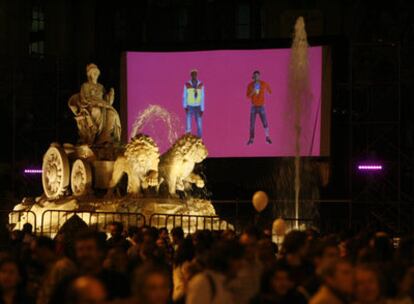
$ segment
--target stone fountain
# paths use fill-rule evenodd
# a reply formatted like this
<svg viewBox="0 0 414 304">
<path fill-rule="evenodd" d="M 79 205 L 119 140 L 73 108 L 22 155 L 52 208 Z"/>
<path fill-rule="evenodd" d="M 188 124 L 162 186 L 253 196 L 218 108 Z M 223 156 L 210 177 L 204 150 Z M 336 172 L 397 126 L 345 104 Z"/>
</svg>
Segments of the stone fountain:
<svg viewBox="0 0 414 304">
<path fill-rule="evenodd" d="M 207 149 L 200 138 L 190 134 L 186 134 L 178 138 L 169 129 L 170 148 L 161 155 L 157 143 L 149 136 L 139 132 L 147 118 L 140 115 L 134 125 L 133 136 L 126 145 L 120 143 L 121 126 L 118 113 L 112 106 L 115 96 L 113 88 L 106 94 L 103 86 L 97 82 L 100 73 L 98 66 L 89 63 L 86 70 L 88 81 L 83 84 L 79 93 L 72 96 L 69 100 L 69 107 L 74 114 L 79 133 L 79 143 L 74 145 L 69 143 L 52 143 L 44 155 L 42 167 L 42 181 L 44 193 L 33 200 L 26 200 L 15 206 L 14 211 L 30 211 L 36 215 L 37 222 L 25 217 L 23 212 L 10 213 L 10 223 L 18 228 L 27 221 L 32 223 L 37 231 L 54 235 L 62 225 L 75 214 L 88 213 L 87 223 L 102 226 L 100 213 L 115 213 L 142 214 L 148 219 L 154 214 L 178 214 L 200 216 L 217 216 L 214 208 L 210 201 L 196 198 L 186 195 L 192 187 L 205 188 L 205 181 L 194 172 L 195 165 L 202 162 L 208 155 Z M 150 106 L 144 114 L 159 112 L 170 124 L 172 119 L 165 110 L 157 106 Z M 227 224 L 215 217 L 214 221 L 209 221 L 209 228 L 217 229 Z M 42 216 L 47 210 L 62 210 L 54 216 L 46 217 Z M 182 223 L 184 227 L 200 228 L 198 222 Z M 126 189 L 122 187 L 125 175 L 128 179 Z M 112 219 L 122 221 L 126 217 L 117 216 Z M 169 226 L 173 224 L 163 222 Z"/>
</svg>

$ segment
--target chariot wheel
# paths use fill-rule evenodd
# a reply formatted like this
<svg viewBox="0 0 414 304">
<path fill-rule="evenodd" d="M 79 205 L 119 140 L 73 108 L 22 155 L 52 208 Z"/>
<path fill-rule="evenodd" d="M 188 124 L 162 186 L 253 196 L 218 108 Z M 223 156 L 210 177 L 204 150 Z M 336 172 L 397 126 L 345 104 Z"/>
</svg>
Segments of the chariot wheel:
<svg viewBox="0 0 414 304">
<path fill-rule="evenodd" d="M 52 145 L 46 152 L 43 157 L 42 170 L 42 181 L 43 189 L 45 194 L 48 199 L 57 199 L 63 196 L 69 184 L 70 172 L 69 160 L 66 154 L 62 148 L 56 145 Z"/>
<path fill-rule="evenodd" d="M 73 164 L 71 174 L 71 189 L 74 196 L 82 196 L 90 193 L 92 186 L 92 172 L 90 164 L 86 161 L 82 159 L 77 159 Z"/>
</svg>

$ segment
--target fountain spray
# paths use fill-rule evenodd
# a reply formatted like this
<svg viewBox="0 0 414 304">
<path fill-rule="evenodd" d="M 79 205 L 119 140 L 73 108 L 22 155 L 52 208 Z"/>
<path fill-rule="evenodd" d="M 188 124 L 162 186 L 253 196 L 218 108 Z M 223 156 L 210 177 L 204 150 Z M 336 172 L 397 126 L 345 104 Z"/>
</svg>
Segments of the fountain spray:
<svg viewBox="0 0 414 304">
<path fill-rule="evenodd" d="M 178 138 L 179 134 L 181 134 L 183 129 L 178 118 L 172 113 L 171 113 L 166 109 L 158 105 L 150 105 L 138 114 L 136 119 L 133 124 L 131 134 L 131 138 L 135 137 L 139 133 L 143 132 L 144 128 L 148 130 L 145 131 L 155 139 L 159 139 L 158 138 L 160 134 L 160 129 L 158 123 L 156 126 L 154 123 L 157 119 L 162 121 L 165 125 L 167 132 L 168 145 L 171 146 Z M 158 144 L 162 146 L 162 143 L 158 143 Z"/>
<path fill-rule="evenodd" d="M 301 178 L 300 174 L 301 168 L 301 151 L 300 147 L 301 141 L 301 119 L 303 108 L 310 91 L 309 88 L 308 63 L 308 48 L 307 35 L 305 29 L 304 17 L 299 17 L 296 21 L 294 29 L 289 68 L 289 78 L 288 82 L 289 88 L 289 98 L 291 103 L 293 103 L 294 114 L 293 125 L 294 123 L 295 143 L 295 219 L 296 217 L 295 228 L 299 229 L 299 199 L 301 184 Z"/>
</svg>

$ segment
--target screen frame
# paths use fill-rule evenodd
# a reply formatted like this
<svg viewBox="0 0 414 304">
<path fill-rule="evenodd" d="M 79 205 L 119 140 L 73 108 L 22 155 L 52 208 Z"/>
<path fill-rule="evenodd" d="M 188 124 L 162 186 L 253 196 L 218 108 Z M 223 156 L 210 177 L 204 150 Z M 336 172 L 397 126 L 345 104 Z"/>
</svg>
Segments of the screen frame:
<svg viewBox="0 0 414 304">
<path fill-rule="evenodd" d="M 247 44 L 242 42 L 238 42 L 234 44 L 220 47 L 215 44 L 210 44 L 196 43 L 192 45 L 181 45 L 175 46 L 167 45 L 163 45 L 148 47 L 142 47 L 138 49 L 124 51 L 121 53 L 120 78 L 121 98 L 120 107 L 120 112 L 122 128 L 122 141 L 128 143 L 127 110 L 127 94 L 128 90 L 127 77 L 127 53 L 132 52 L 163 52 L 167 53 L 178 52 L 217 51 L 230 50 L 250 50 L 273 49 L 283 49 L 290 48 L 291 40 L 281 40 L 281 41 L 270 43 L 265 41 Z M 330 157 L 331 149 L 331 135 L 332 81 L 332 67 L 331 46 L 323 43 L 317 43 L 308 46 L 317 47 L 322 47 L 322 68 L 321 91 L 321 117 L 320 140 L 320 151 L 319 156 L 309 156 L 309 158 L 316 159 L 325 159 Z M 282 156 L 266 157 L 236 157 L 227 158 L 239 158 L 243 159 L 252 158 L 279 158 Z M 214 157 L 223 159 L 228 157 Z"/>
</svg>

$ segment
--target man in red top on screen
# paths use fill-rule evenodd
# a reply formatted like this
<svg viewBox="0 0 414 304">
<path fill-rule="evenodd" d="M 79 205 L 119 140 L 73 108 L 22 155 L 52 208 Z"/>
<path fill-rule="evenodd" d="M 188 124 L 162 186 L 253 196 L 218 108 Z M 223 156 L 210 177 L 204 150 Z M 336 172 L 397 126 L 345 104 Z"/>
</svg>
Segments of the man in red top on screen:
<svg viewBox="0 0 414 304">
<path fill-rule="evenodd" d="M 250 136 L 247 145 L 253 144 L 255 133 L 255 127 L 256 115 L 259 114 L 261 120 L 265 131 L 266 139 L 267 144 L 271 144 L 272 142 L 269 135 L 269 129 L 265 109 L 265 93 L 267 92 L 271 95 L 271 90 L 269 85 L 265 82 L 260 79 L 260 72 L 257 70 L 253 72 L 252 80 L 254 80 L 248 85 L 247 90 L 247 97 L 251 99 L 250 124 Z"/>
</svg>

